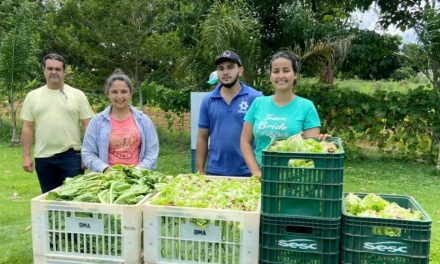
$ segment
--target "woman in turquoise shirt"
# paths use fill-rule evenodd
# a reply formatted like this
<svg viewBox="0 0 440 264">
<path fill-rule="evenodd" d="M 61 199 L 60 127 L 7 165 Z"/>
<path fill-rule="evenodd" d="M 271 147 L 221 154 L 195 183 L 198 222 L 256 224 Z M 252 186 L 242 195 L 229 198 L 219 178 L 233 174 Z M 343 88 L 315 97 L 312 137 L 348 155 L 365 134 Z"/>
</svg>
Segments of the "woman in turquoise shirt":
<svg viewBox="0 0 440 264">
<path fill-rule="evenodd" d="M 305 137 L 323 137 L 320 133 L 321 123 L 316 109 L 312 101 L 295 94 L 294 87 L 298 78 L 299 68 L 299 61 L 295 54 L 286 51 L 282 51 L 275 54 L 272 58 L 270 64 L 270 80 L 275 91 L 273 95 L 256 98 L 244 118 L 244 124 L 241 136 L 240 147 L 247 165 L 253 175 L 261 175 L 261 171 L 259 165 L 262 159 L 262 150 L 269 145 L 273 137 L 288 137 L 300 133 Z M 252 147 L 255 139 L 255 149 Z"/>
</svg>

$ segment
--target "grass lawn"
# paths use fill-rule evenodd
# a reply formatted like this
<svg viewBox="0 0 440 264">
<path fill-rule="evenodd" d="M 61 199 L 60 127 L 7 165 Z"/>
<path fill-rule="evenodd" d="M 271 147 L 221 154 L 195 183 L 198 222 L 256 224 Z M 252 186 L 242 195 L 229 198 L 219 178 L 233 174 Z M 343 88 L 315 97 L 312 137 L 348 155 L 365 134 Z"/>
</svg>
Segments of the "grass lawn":
<svg viewBox="0 0 440 264">
<path fill-rule="evenodd" d="M 409 89 L 414 89 L 420 86 L 427 87 L 425 86 L 432 87 L 427 80 L 415 78 L 411 80 L 393 81 L 382 80 L 368 81 L 356 79 L 351 79 L 345 80 L 335 79 L 334 84 L 341 90 L 353 90 L 372 95 L 376 90 L 386 91 L 390 91 L 406 93 Z M 319 82 L 317 78 L 303 78 L 299 79 L 300 83 L 311 84 Z"/>
<path fill-rule="evenodd" d="M 433 220 L 432 225 L 431 254 L 431 264 L 440 264 L 440 207 L 439 203 L 440 193 L 440 176 L 433 173 L 433 166 L 405 162 L 385 161 L 375 159 L 353 162 L 346 162 L 344 174 L 344 190 L 352 192 L 374 192 L 392 194 L 412 195 L 430 215 Z M 32 247 L 30 209 L 30 199 L 40 194 L 38 182 L 36 175 L 23 172 L 21 168 L 21 148 L 11 148 L 5 144 L 0 144 L 0 198 L 0 259 L 0 263 L 14 263 L 21 264 L 32 263 Z M 158 170 L 174 174 L 190 171 L 190 151 L 189 136 L 182 134 L 171 136 L 159 130 L 159 136 L 161 140 L 161 147 Z"/>
</svg>

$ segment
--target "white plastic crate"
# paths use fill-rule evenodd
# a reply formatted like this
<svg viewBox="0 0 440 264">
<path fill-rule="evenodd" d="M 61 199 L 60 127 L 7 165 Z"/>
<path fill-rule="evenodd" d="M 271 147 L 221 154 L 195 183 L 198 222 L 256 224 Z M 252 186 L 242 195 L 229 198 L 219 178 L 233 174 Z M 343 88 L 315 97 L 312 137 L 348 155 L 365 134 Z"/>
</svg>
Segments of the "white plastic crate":
<svg viewBox="0 0 440 264">
<path fill-rule="evenodd" d="M 135 205 L 126 205 L 57 201 L 46 200 L 47 193 L 31 199 L 32 221 L 32 232 L 34 263 L 120 263 L 135 264 L 142 263 L 142 205 L 149 199 L 149 195 Z"/>
<path fill-rule="evenodd" d="M 256 211 L 245 211 L 197 208 L 166 206 L 152 205 L 147 201 L 144 205 L 143 218 L 144 224 L 144 263 L 148 264 L 171 263 L 195 263 L 218 264 L 258 264 L 259 247 L 260 203 Z"/>
</svg>

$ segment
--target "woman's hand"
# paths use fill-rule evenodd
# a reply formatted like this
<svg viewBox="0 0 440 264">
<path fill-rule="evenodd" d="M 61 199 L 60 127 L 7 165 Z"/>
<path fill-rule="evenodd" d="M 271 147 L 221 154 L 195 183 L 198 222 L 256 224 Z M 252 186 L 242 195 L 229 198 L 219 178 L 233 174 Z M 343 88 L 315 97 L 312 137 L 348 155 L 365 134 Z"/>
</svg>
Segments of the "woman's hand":
<svg viewBox="0 0 440 264">
<path fill-rule="evenodd" d="M 330 137 L 332 137 L 332 135 L 328 134 L 319 134 L 317 138 L 318 138 L 320 141 L 325 140 Z"/>
<path fill-rule="evenodd" d="M 332 136 L 329 134 L 321 134 L 320 132 L 320 128 L 310 128 L 312 129 L 305 130 L 302 134 L 303 138 L 317 138 L 322 141 L 322 140 L 326 140 L 328 138 Z"/>
</svg>

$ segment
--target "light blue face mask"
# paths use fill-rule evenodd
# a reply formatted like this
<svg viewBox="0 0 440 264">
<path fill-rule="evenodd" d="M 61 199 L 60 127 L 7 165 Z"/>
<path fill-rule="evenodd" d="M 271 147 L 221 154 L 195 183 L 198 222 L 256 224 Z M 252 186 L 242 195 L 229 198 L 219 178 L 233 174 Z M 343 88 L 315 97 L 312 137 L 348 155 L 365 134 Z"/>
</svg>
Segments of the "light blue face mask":
<svg viewBox="0 0 440 264">
<path fill-rule="evenodd" d="M 214 71 L 210 74 L 209 79 L 207 82 L 207 83 L 212 85 L 217 83 L 218 82 L 218 78 L 217 71 Z"/>
</svg>

